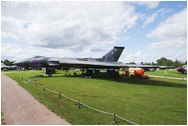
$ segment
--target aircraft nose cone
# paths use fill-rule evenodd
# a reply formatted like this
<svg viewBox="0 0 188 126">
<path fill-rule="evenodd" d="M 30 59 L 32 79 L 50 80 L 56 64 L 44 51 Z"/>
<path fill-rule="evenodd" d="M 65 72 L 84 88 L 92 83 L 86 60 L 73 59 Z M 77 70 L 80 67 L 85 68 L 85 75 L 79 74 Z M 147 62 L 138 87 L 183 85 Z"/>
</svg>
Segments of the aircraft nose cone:
<svg viewBox="0 0 188 126">
<path fill-rule="evenodd" d="M 27 66 L 27 62 L 25 61 L 18 61 L 20 62 L 15 62 L 12 64 L 18 66 L 22 67 L 26 67 Z"/>
</svg>

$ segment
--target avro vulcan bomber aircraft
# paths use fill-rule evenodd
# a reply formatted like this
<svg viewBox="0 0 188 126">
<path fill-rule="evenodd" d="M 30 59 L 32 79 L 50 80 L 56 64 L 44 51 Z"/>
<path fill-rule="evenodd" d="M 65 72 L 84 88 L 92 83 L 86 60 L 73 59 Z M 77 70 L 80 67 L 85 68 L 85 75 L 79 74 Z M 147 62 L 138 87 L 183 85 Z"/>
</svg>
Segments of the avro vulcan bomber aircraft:
<svg viewBox="0 0 188 126">
<path fill-rule="evenodd" d="M 126 68 L 131 67 L 152 68 L 158 68 L 158 66 L 146 65 L 138 65 L 126 64 L 119 62 L 117 62 L 121 54 L 124 49 L 124 47 L 119 47 L 115 46 L 115 47 L 103 56 L 99 58 L 69 58 L 53 57 L 35 56 L 36 57 L 26 59 L 22 61 L 16 62 L 15 61 L 14 65 L 22 67 L 41 67 L 46 68 L 46 74 L 47 74 L 51 76 L 51 70 L 55 68 L 83 68 L 88 70 L 88 68 L 108 69 Z"/>
</svg>

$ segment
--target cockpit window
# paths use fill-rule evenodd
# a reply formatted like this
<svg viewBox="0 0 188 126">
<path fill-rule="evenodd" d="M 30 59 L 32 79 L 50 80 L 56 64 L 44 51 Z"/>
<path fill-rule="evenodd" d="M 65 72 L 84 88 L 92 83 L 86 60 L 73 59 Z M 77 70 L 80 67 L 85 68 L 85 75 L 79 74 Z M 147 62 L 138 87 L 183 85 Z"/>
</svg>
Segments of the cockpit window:
<svg viewBox="0 0 188 126">
<path fill-rule="evenodd" d="M 45 56 L 34 56 L 36 57 L 32 57 L 35 58 L 41 58 Z"/>
</svg>

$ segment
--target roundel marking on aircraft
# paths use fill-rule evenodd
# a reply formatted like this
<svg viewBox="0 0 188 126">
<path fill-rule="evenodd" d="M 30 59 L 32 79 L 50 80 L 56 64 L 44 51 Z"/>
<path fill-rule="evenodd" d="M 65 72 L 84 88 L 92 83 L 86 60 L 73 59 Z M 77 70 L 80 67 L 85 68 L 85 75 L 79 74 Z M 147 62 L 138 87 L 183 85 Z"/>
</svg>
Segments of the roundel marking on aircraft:
<svg viewBox="0 0 188 126">
<path fill-rule="evenodd" d="M 108 59 L 109 58 L 112 56 L 108 55 Z"/>
<path fill-rule="evenodd" d="M 38 60 L 33 60 L 32 63 L 34 65 L 38 64 Z"/>
</svg>

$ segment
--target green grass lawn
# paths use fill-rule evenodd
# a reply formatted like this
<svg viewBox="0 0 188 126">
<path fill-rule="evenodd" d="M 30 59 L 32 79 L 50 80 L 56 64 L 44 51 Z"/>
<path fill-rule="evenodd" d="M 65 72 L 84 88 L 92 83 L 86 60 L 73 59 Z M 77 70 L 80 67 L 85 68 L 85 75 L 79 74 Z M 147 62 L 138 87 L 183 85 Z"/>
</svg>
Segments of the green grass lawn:
<svg viewBox="0 0 188 126">
<path fill-rule="evenodd" d="M 151 78 L 147 80 L 142 80 L 127 78 L 122 77 L 118 79 L 101 79 L 86 79 L 78 77 L 54 77 L 59 76 L 66 74 L 58 72 L 55 76 L 51 77 L 35 78 L 29 78 L 33 81 L 54 91 L 61 92 L 67 96 L 73 99 L 78 100 L 83 103 L 100 110 L 112 113 L 115 113 L 120 116 L 136 123 L 146 125 L 187 125 L 187 81 L 179 80 L 175 80 L 159 78 Z M 72 124 L 79 125 L 109 125 L 113 124 L 113 116 L 97 112 L 86 107 L 82 106 L 79 108 L 77 107 L 77 103 L 71 101 L 63 97 L 58 99 L 58 94 L 54 94 L 47 91 L 44 92 L 42 88 L 37 87 L 34 85 L 28 83 L 24 84 L 23 80 L 21 78 L 17 78 L 11 73 L 7 75 L 17 81 L 21 86 L 27 90 L 37 99 L 43 104 L 66 120 Z M 33 72 L 19 72 L 15 74 L 23 77 L 27 77 L 27 75 Z M 131 124 L 120 119 L 118 119 L 116 124 L 123 125 L 129 125 Z"/>
<path fill-rule="evenodd" d="M 187 73 L 181 74 L 181 73 L 174 70 L 167 70 L 166 69 L 167 73 L 166 75 L 165 70 L 157 70 L 153 71 L 148 71 L 144 73 L 147 75 L 154 75 L 161 76 L 172 77 L 183 78 L 187 78 Z"/>
<path fill-rule="evenodd" d="M 16 72 L 16 70 L 5 70 L 7 71 L 1 70 L 1 72 Z"/>
</svg>

